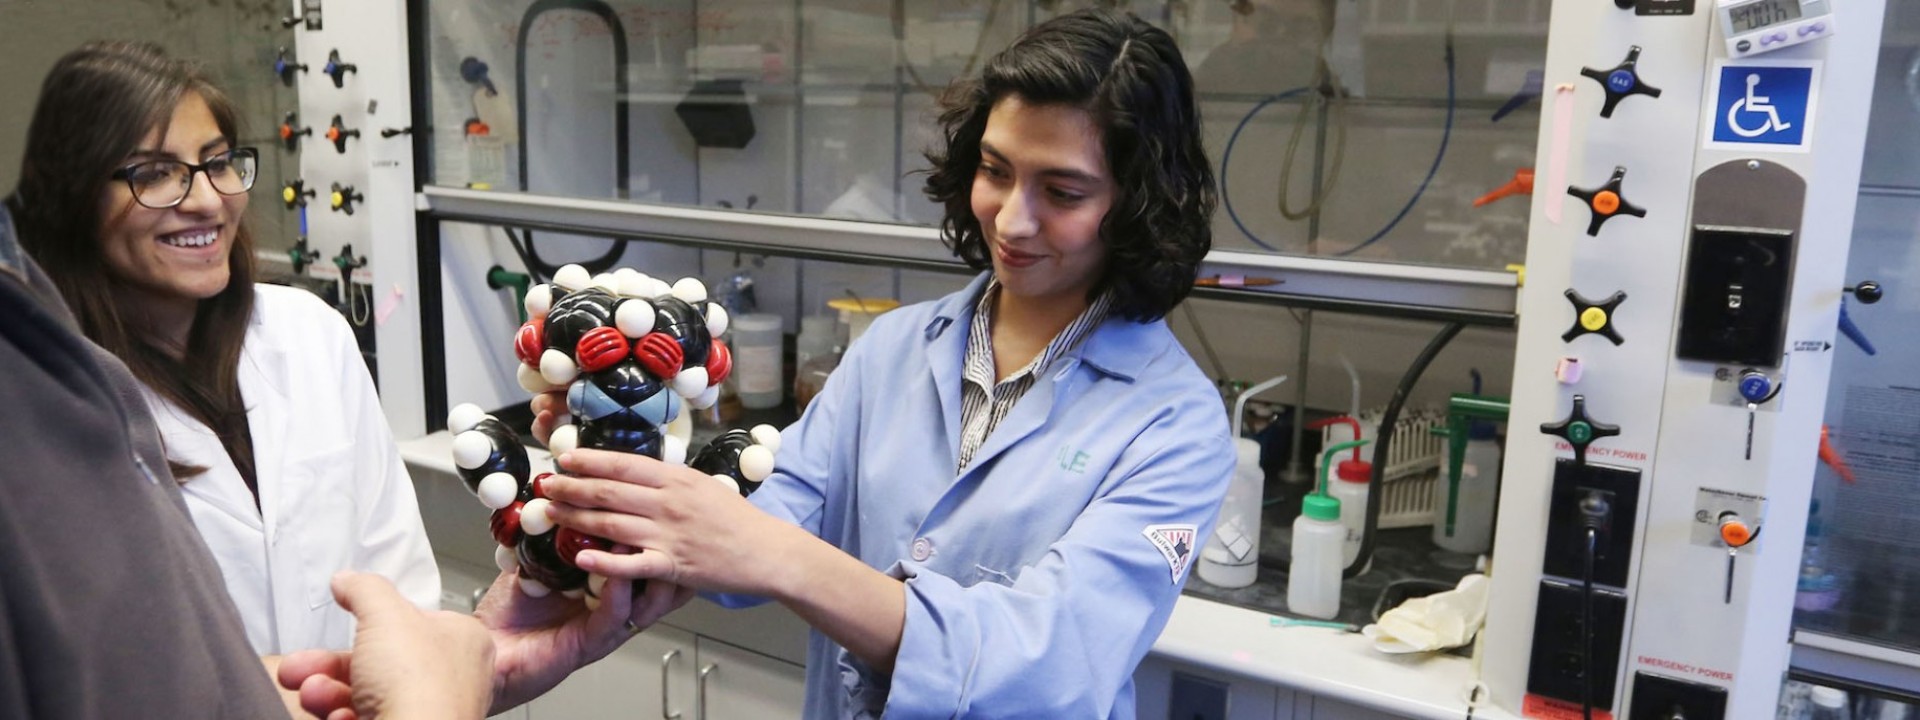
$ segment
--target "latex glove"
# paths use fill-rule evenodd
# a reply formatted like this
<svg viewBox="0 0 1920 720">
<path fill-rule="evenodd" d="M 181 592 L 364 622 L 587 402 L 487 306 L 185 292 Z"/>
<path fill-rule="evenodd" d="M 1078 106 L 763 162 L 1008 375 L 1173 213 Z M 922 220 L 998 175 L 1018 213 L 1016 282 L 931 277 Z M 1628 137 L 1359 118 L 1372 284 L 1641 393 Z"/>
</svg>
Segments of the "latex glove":
<svg viewBox="0 0 1920 720">
<path fill-rule="evenodd" d="M 1378 622 L 1363 629 L 1363 633 L 1374 641 L 1375 648 L 1383 652 L 1396 653 L 1436 651 L 1468 644 L 1484 623 L 1489 580 L 1483 574 L 1472 574 L 1462 579 L 1455 589 L 1429 596 L 1411 599 L 1383 615 Z"/>
</svg>

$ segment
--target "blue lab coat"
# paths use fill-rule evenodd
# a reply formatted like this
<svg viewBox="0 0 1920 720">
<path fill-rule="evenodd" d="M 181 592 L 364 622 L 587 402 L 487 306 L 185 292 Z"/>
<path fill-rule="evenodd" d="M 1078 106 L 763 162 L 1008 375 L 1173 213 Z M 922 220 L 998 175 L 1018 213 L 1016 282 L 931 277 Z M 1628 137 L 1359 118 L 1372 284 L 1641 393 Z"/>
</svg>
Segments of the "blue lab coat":
<svg viewBox="0 0 1920 720">
<path fill-rule="evenodd" d="M 892 677 L 878 675 L 816 630 L 809 641 L 806 718 L 959 717 L 1130 718 L 1134 716 L 1132 673 L 1168 619 L 1192 561 L 1212 527 L 1235 463 L 1220 395 L 1161 321 L 1141 324 L 1111 316 L 1043 374 L 990 436 L 963 473 L 954 474 L 961 430 L 961 389 L 969 324 L 985 274 L 959 293 L 885 314 L 856 342 L 799 422 L 785 430 L 774 473 L 750 499 L 758 508 L 794 523 L 906 583 L 906 624 Z M 748 605 L 748 598 L 720 597 L 724 605 Z"/>
</svg>

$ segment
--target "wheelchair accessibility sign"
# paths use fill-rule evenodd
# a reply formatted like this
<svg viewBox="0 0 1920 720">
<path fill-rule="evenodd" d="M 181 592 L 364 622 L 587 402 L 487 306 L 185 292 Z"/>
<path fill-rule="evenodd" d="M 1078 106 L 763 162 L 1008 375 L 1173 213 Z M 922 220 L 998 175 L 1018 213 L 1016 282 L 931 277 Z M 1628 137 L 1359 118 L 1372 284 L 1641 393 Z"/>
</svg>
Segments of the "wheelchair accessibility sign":
<svg viewBox="0 0 1920 720">
<path fill-rule="evenodd" d="M 1820 66 L 1816 63 L 1804 61 L 1749 61 L 1736 64 L 1725 61 L 1718 65 L 1710 97 L 1715 98 L 1715 109 L 1709 119 L 1708 136 L 1704 145 L 1710 148 L 1750 151 L 1803 152 L 1809 149 L 1817 99 Z"/>
</svg>

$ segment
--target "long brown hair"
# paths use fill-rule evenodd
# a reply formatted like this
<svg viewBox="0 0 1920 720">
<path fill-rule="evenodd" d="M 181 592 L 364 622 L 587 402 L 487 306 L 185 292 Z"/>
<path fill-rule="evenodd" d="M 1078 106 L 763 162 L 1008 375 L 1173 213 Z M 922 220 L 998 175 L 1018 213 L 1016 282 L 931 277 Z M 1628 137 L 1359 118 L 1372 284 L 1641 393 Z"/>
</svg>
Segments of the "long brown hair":
<svg viewBox="0 0 1920 720">
<path fill-rule="evenodd" d="M 141 382 L 215 431 L 237 466 L 251 476 L 252 452 L 237 375 L 241 346 L 252 315 L 254 244 L 250 230 L 240 217 L 229 259 L 229 283 L 220 293 L 199 303 L 182 362 L 162 350 L 148 328 L 129 324 L 116 300 L 114 288 L 125 286 L 111 277 L 104 256 L 102 232 L 109 220 L 103 205 L 111 177 L 156 127 L 164 133 L 177 104 L 188 94 L 198 95 L 208 106 L 222 134 L 232 143 L 240 136 L 237 113 L 230 99 L 194 64 L 169 57 L 156 44 L 117 42 L 90 42 L 60 59 L 45 79 L 29 129 L 18 187 L 6 201 L 16 220 L 23 244 L 56 284 L 89 338 L 121 359 Z M 176 478 L 185 479 L 206 469 L 170 461 Z"/>
</svg>

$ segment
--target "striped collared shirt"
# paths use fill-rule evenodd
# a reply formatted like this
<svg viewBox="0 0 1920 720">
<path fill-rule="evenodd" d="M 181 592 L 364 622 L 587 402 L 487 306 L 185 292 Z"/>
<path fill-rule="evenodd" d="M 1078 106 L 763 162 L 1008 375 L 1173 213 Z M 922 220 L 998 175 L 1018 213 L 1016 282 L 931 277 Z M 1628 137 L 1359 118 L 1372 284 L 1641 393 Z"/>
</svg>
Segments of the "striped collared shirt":
<svg viewBox="0 0 1920 720">
<path fill-rule="evenodd" d="M 964 470 L 990 434 L 1034 383 L 1036 377 L 1056 359 L 1075 348 L 1106 316 L 1111 303 L 1111 293 L 1102 293 L 1072 322 L 1065 328 L 1028 364 L 996 384 L 996 371 L 991 336 L 992 318 L 1000 287 L 997 279 L 990 279 L 977 302 L 968 337 L 962 393 L 962 431 L 957 471 Z"/>
</svg>

